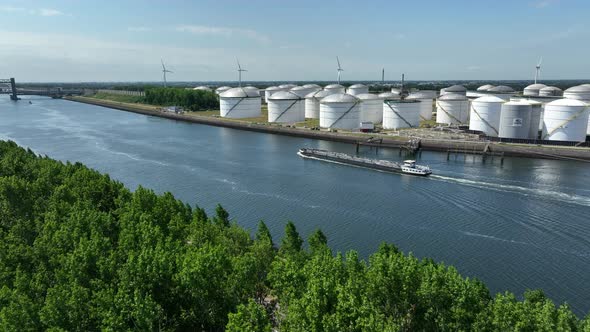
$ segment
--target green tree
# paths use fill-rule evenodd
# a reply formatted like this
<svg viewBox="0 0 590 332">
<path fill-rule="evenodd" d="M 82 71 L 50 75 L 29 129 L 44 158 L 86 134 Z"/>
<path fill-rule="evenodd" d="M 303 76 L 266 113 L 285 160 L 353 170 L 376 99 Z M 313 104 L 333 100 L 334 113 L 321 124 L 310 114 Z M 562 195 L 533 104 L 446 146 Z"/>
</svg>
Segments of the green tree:
<svg viewBox="0 0 590 332">
<path fill-rule="evenodd" d="M 240 304 L 237 309 L 237 313 L 229 313 L 228 323 L 226 327 L 226 331 L 231 332 L 233 331 L 238 332 L 258 332 L 271 331 L 271 325 L 270 320 L 263 306 L 258 304 L 252 300 L 249 300 L 247 304 Z"/>
</svg>

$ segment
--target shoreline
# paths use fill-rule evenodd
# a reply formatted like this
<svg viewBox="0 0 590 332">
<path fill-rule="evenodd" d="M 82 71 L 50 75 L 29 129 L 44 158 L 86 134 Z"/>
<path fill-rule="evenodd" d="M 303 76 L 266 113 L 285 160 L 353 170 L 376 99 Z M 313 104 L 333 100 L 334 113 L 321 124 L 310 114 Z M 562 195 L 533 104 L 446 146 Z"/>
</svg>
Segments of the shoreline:
<svg viewBox="0 0 590 332">
<path fill-rule="evenodd" d="M 130 112 L 181 121 L 249 131 L 296 137 L 315 139 L 368 146 L 387 148 L 407 148 L 411 139 L 402 137 L 395 139 L 379 135 L 361 134 L 350 134 L 339 132 L 330 132 L 270 125 L 265 125 L 231 119 L 215 118 L 206 116 L 178 114 L 159 111 L 159 107 L 146 105 L 138 105 L 98 99 L 72 96 L 63 98 L 66 100 Z M 564 160 L 590 161 L 590 148 L 515 144 L 483 141 L 472 141 L 433 139 L 421 138 L 420 143 L 421 150 L 454 153 L 457 149 L 460 153 L 477 154 L 483 154 L 485 150 L 492 156 L 519 157 Z M 374 142 L 370 143 L 365 141 L 371 137 L 382 139 L 381 143 Z"/>
</svg>

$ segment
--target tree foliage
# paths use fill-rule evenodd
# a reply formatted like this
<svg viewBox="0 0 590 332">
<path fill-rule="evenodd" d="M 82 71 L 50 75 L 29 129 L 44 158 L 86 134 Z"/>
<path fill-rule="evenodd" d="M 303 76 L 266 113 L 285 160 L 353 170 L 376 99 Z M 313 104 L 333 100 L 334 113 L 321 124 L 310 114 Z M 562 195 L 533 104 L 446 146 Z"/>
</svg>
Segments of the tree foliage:
<svg viewBox="0 0 590 332">
<path fill-rule="evenodd" d="M 193 90 L 181 88 L 148 88 L 145 92 L 145 102 L 152 105 L 173 106 L 179 106 L 192 111 L 214 110 L 219 108 L 219 100 L 215 92 L 203 90 Z"/>
<path fill-rule="evenodd" d="M 289 331 L 589 331 L 590 319 L 579 320 L 566 304 L 557 306 L 540 291 L 528 291 L 521 302 L 513 294 L 505 293 L 491 297 L 486 287 L 478 280 L 462 278 L 454 268 L 402 253 L 394 245 L 384 244 L 364 262 L 355 251 L 334 254 L 328 246 L 326 237 L 319 229 L 309 237 L 309 249 L 304 249 L 303 241 L 292 222 L 287 223 L 280 248 L 276 248 L 267 225 L 261 221 L 254 237 L 231 221 L 226 210 L 218 206 L 213 217 L 209 217 L 202 208 L 189 206 L 167 193 L 160 195 L 141 187 L 132 192 L 119 183 L 78 163 L 61 163 L 20 148 L 11 142 L 0 142 L 0 331 L 49 330 L 56 331 L 136 330 L 268 331 L 272 328 Z"/>
</svg>

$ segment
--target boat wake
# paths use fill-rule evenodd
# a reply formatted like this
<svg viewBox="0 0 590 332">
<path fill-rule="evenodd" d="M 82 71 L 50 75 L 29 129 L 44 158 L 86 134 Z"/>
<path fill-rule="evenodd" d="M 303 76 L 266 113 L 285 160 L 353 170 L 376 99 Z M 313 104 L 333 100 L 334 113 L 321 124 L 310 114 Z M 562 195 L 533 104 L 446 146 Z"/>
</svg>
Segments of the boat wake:
<svg viewBox="0 0 590 332">
<path fill-rule="evenodd" d="M 520 186 L 472 180 L 461 178 L 450 177 L 439 175 L 431 175 L 430 178 L 436 180 L 479 188 L 520 194 L 526 196 L 535 196 L 558 201 L 586 206 L 590 206 L 590 197 L 550 190 L 545 189 L 531 188 Z"/>
</svg>

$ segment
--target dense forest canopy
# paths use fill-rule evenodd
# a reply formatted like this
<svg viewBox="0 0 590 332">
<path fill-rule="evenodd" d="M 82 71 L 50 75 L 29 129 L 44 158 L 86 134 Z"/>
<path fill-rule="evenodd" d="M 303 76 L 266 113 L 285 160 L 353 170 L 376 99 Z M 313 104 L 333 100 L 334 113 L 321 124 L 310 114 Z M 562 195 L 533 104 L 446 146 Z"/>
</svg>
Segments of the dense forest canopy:
<svg viewBox="0 0 590 332">
<path fill-rule="evenodd" d="M 508 292 L 492 296 L 481 281 L 461 277 L 454 268 L 402 253 L 394 245 L 384 244 L 365 261 L 354 251 L 334 254 L 320 229 L 310 235 L 305 245 L 294 224 L 288 221 L 282 240 L 276 244 L 263 221 L 254 235 L 237 225 L 220 205 L 211 216 L 198 206 L 192 207 L 167 193 L 160 195 L 141 187 L 132 192 L 118 182 L 79 163 L 62 163 L 21 148 L 14 143 L 0 141 L 0 331 L 94 331 L 98 330 L 119 331 L 223 331 L 395 331 L 590 331 L 590 319 L 579 320 L 566 304 L 557 307 L 539 290 L 525 292 L 523 301 Z"/>
<path fill-rule="evenodd" d="M 145 91 L 145 102 L 152 105 L 173 106 L 180 106 L 188 110 L 194 111 L 213 110 L 219 109 L 219 99 L 215 92 L 203 90 L 195 90 L 180 88 L 150 88 Z"/>
</svg>

